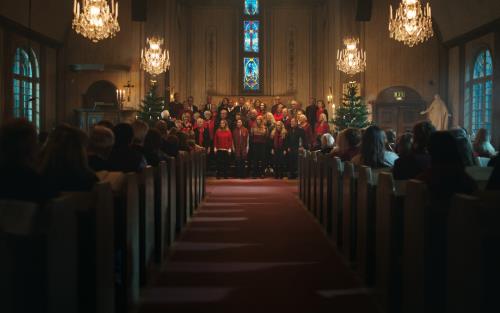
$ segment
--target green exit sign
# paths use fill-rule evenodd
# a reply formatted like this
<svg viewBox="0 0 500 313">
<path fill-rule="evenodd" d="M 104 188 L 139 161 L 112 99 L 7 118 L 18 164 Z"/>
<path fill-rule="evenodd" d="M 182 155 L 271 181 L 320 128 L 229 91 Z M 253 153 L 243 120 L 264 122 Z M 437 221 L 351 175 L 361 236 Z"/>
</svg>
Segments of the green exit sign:
<svg viewBox="0 0 500 313">
<path fill-rule="evenodd" d="M 394 94 L 394 99 L 397 101 L 401 101 L 405 100 L 405 92 L 403 91 L 395 91 Z"/>
</svg>

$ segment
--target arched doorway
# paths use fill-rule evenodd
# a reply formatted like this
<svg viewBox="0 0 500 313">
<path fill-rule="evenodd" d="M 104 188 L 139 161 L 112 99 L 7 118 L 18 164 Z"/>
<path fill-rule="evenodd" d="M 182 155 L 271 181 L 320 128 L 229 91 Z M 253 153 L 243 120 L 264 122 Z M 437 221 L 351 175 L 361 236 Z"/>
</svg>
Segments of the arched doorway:
<svg viewBox="0 0 500 313">
<path fill-rule="evenodd" d="M 425 120 L 425 116 L 420 115 L 420 112 L 425 109 L 425 102 L 421 97 L 418 92 L 411 88 L 404 86 L 394 86 L 383 90 L 379 93 L 375 102 L 374 103 L 374 116 L 373 116 L 375 123 L 384 129 L 394 129 L 398 135 L 406 131 L 411 131 L 415 123 Z"/>
</svg>

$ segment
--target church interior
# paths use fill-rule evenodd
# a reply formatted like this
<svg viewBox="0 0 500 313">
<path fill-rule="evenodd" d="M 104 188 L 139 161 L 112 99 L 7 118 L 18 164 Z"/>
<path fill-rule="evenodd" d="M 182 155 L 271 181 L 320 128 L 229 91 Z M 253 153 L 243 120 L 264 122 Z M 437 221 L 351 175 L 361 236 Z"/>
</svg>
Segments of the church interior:
<svg viewBox="0 0 500 313">
<path fill-rule="evenodd" d="M 0 312 L 11 313 L 191 313 L 243 313 L 247 312 L 284 313 L 472 313 L 499 312 L 500 250 L 500 68 L 500 0 L 0 0 Z"/>
</svg>

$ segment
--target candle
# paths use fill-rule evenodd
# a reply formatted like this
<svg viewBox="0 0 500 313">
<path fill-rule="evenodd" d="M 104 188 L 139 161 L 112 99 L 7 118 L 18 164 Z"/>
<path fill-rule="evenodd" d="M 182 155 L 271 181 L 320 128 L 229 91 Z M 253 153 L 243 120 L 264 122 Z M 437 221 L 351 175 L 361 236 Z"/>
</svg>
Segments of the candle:
<svg viewBox="0 0 500 313">
<path fill-rule="evenodd" d="M 113 16 L 114 14 L 115 9 L 114 0 L 112 0 L 111 8 L 112 12 Z"/>
<path fill-rule="evenodd" d="M 74 0 L 74 4 L 73 9 L 74 14 L 76 15 L 77 5 L 77 0 Z"/>
<path fill-rule="evenodd" d="M 392 5 L 390 5 L 390 18 L 392 19 L 393 14 L 392 9 Z"/>
<path fill-rule="evenodd" d="M 118 16 L 118 3 L 116 3 L 116 7 L 115 18 L 119 17 Z"/>
</svg>

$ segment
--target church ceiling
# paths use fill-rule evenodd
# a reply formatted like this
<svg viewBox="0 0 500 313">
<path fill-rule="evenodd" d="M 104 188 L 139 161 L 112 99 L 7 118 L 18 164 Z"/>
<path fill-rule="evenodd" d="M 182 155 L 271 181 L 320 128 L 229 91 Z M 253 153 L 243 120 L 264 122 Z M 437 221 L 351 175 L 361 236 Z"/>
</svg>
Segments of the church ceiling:
<svg viewBox="0 0 500 313">
<path fill-rule="evenodd" d="M 500 0 L 430 0 L 434 18 L 444 41 L 450 40 L 500 18 Z M 33 11 L 32 28 L 46 36 L 62 42 L 70 28 L 72 16 L 73 0 L 32 0 Z M 28 27 L 28 6 L 29 0 L 0 0 L 0 15 Z M 230 5 L 240 0 L 179 0 L 187 5 Z M 277 4 L 288 3 L 316 5 L 329 0 L 267 0 Z M 387 0 L 373 0 L 373 5 L 387 5 Z M 341 0 L 350 2 L 355 0 Z M 394 4 L 399 1 L 393 0 Z"/>
</svg>

